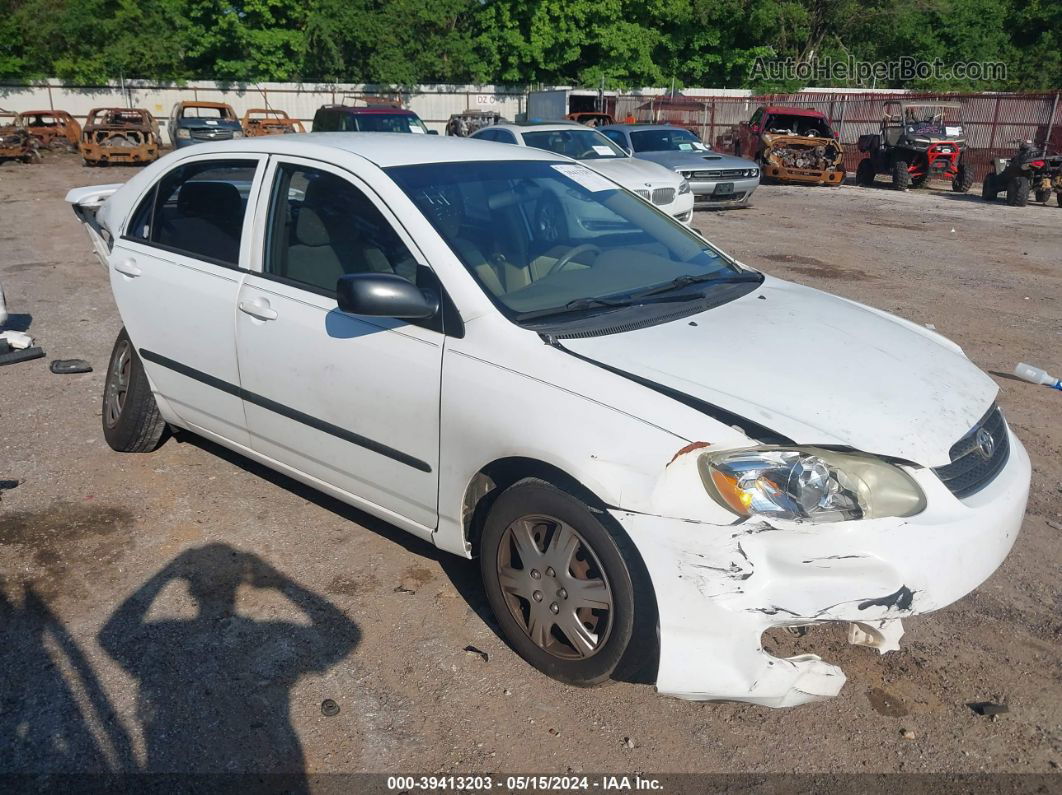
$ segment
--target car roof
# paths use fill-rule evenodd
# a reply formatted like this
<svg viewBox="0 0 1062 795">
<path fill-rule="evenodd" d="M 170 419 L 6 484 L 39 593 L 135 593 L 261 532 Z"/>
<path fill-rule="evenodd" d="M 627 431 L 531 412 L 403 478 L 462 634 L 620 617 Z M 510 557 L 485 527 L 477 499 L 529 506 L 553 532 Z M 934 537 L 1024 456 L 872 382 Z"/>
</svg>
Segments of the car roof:
<svg viewBox="0 0 1062 795">
<path fill-rule="evenodd" d="M 417 114 L 413 111 L 408 109 L 383 105 L 361 106 L 354 106 L 337 104 L 323 105 L 317 110 L 329 110 L 340 111 L 354 115 L 380 114 L 401 115 L 416 116 Z"/>
<path fill-rule="evenodd" d="M 231 106 L 227 103 L 192 100 L 184 100 L 177 103 L 183 107 L 199 108 L 231 109 Z"/>
<path fill-rule="evenodd" d="M 499 161 L 532 160 L 555 162 L 566 159 L 553 153 L 530 147 L 523 147 L 471 138 L 400 133 L 359 132 L 319 132 L 276 136 L 264 136 L 198 144 L 193 148 L 196 154 L 246 152 L 299 156 L 317 154 L 324 157 L 330 152 L 346 152 L 363 158 L 382 168 L 405 165 L 493 160 Z"/>
<path fill-rule="evenodd" d="M 625 130 L 629 132 L 657 130 L 679 130 L 691 132 L 684 127 L 678 125 L 664 124 L 615 124 L 594 128 L 599 130 Z"/>
<path fill-rule="evenodd" d="M 798 107 L 784 106 L 766 106 L 765 112 L 771 114 L 779 114 L 825 118 L 825 114 L 820 111 L 812 109 Z"/>
<path fill-rule="evenodd" d="M 500 128 L 507 129 L 520 133 L 537 132 L 569 131 L 575 129 L 595 130 L 598 128 L 592 128 L 575 122 L 567 121 L 565 122 L 538 122 L 527 124 L 522 124 L 502 123 L 481 128 L 482 130 Z"/>
</svg>

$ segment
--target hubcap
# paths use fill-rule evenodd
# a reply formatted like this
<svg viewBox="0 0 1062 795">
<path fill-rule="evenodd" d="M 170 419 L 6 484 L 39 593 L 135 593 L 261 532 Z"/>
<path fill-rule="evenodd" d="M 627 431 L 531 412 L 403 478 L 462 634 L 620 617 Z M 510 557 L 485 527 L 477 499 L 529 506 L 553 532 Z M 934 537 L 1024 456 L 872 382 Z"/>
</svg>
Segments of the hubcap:
<svg viewBox="0 0 1062 795">
<path fill-rule="evenodd" d="M 506 529 L 498 551 L 497 572 L 504 598 L 512 616 L 536 645 L 552 655 L 564 659 L 585 659 L 596 653 L 606 643 L 611 627 L 613 601 L 609 583 L 595 553 L 575 529 L 556 518 L 543 515 L 533 515 L 519 518 Z"/>
<path fill-rule="evenodd" d="M 123 341 L 115 353 L 108 376 L 105 392 L 105 421 L 108 427 L 113 427 L 119 420 L 127 397 L 132 358 L 131 344 L 127 341 Z"/>
</svg>

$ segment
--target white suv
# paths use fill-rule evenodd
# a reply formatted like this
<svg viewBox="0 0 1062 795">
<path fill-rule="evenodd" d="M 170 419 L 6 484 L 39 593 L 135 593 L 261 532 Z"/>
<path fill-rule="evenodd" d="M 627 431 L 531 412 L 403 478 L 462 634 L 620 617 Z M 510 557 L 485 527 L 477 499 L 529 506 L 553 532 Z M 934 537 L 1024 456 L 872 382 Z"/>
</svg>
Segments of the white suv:
<svg viewBox="0 0 1062 795">
<path fill-rule="evenodd" d="M 895 649 L 903 618 L 944 607 L 976 587 L 1000 565 L 1020 531 L 1030 480 L 1030 461 L 996 405 L 997 386 L 949 341 L 919 326 L 844 299 L 763 275 L 736 262 L 678 222 L 594 171 L 543 150 L 461 139 L 358 133 L 259 137 L 174 151 L 120 186 L 74 189 L 68 196 L 106 266 L 122 322 L 106 378 L 102 431 L 114 450 L 147 452 L 159 444 L 167 424 L 200 434 L 458 554 L 478 558 L 486 592 L 505 637 L 533 666 L 562 681 L 584 685 L 647 668 L 661 692 L 694 699 L 734 699 L 782 707 L 836 694 L 845 680 L 840 670 L 811 654 L 782 660 L 763 650 L 759 637 L 769 627 L 849 621 L 853 643 Z"/>
</svg>

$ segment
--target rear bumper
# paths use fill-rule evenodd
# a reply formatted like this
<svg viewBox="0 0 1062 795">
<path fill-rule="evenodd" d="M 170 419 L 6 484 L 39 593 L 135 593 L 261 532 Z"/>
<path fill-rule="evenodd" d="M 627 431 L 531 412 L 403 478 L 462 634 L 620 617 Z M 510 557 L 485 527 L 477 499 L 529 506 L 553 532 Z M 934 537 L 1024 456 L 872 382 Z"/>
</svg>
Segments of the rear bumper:
<svg viewBox="0 0 1062 795">
<path fill-rule="evenodd" d="M 846 679 L 840 669 L 812 655 L 788 659 L 775 658 L 762 649 L 759 636 L 770 627 L 807 625 L 831 621 L 856 622 L 867 632 L 894 642 L 902 632 L 898 619 L 940 609 L 975 589 L 1001 565 L 1017 537 L 1025 511 L 1031 471 L 1028 457 L 1020 442 L 1011 434 L 1011 456 L 1004 470 L 985 489 L 960 502 L 929 470 L 910 471 L 926 493 L 928 508 L 916 517 L 814 525 L 805 523 L 756 521 L 718 526 L 613 510 L 643 557 L 653 583 L 659 612 L 660 658 L 657 686 L 659 692 L 693 700 L 737 700 L 775 707 L 791 706 L 836 695 Z"/>
</svg>

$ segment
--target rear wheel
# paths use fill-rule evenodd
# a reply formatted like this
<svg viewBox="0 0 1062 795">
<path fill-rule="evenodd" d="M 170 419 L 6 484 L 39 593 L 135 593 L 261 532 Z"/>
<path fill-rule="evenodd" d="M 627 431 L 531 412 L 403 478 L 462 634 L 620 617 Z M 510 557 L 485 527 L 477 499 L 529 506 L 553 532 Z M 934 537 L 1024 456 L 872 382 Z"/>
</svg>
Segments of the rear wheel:
<svg viewBox="0 0 1062 795">
<path fill-rule="evenodd" d="M 1012 177 L 1007 186 L 1007 204 L 1011 206 L 1018 206 L 1022 207 L 1027 206 L 1030 189 L 1030 181 L 1027 177 L 1021 176 Z"/>
<path fill-rule="evenodd" d="M 1050 189 L 1044 189 L 1043 188 L 1035 190 L 1035 199 L 1037 202 L 1046 204 L 1051 196 L 1052 192 Z"/>
<path fill-rule="evenodd" d="M 993 201 L 997 198 L 999 187 L 996 173 L 992 172 L 985 177 L 982 187 L 982 198 L 987 201 Z"/>
<path fill-rule="evenodd" d="M 911 177 L 907 161 L 901 160 L 895 160 L 892 167 L 893 187 L 897 190 L 907 190 L 911 184 Z"/>
<path fill-rule="evenodd" d="M 952 182 L 952 191 L 957 192 L 964 193 L 969 191 L 973 184 L 974 180 L 974 176 L 972 171 L 966 168 L 965 164 L 959 163 L 956 176 Z"/>
<path fill-rule="evenodd" d="M 1059 207 L 1062 208 L 1062 192 L 1058 192 L 1057 194 L 1056 192 L 1056 201 Z"/>
<path fill-rule="evenodd" d="M 106 377 L 102 409 L 102 420 L 104 436 L 110 447 L 118 452 L 150 452 L 157 447 L 165 430 L 166 424 L 159 411 L 141 362 L 126 332 L 123 327 L 116 340 L 111 356 Z"/>
<path fill-rule="evenodd" d="M 865 186 L 869 186 L 873 185 L 875 179 L 876 173 L 872 160 L 868 157 L 858 163 L 855 180 L 858 185 Z"/>
<path fill-rule="evenodd" d="M 580 499 L 541 480 L 525 478 L 500 495 L 487 516 L 480 544 L 480 566 L 486 595 L 506 639 L 523 658 L 549 676 L 571 685 L 588 686 L 604 681 L 621 669 L 632 672 L 643 668 L 655 650 L 655 612 L 652 606 L 651 590 L 630 541 L 611 532 Z"/>
</svg>

